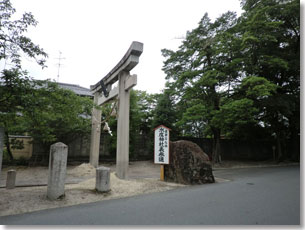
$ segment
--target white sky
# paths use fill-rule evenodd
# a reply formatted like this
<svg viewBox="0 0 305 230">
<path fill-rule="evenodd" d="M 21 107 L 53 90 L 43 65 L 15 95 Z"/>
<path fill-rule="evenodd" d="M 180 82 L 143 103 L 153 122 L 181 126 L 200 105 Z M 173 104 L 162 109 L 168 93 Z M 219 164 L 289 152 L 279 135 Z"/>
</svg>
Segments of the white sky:
<svg viewBox="0 0 305 230">
<path fill-rule="evenodd" d="M 152 93 L 158 93 L 164 88 L 165 80 L 165 75 L 161 69 L 164 59 L 161 54 L 161 48 L 176 49 L 183 40 L 175 38 L 184 36 L 188 30 L 195 29 L 206 11 L 213 20 L 229 10 L 234 11 L 240 14 L 240 0 L 127 0 L 89 0 L 85 1 L 75 0 L 10 0 L 19 15 L 25 12 L 32 12 L 35 18 L 40 23 L 35 27 L 30 28 L 28 36 L 36 43 L 40 45 L 49 55 L 47 64 L 48 68 L 43 70 L 33 61 L 28 60 L 23 63 L 23 67 L 28 70 L 35 79 L 52 79 L 57 80 L 59 50 L 64 58 L 61 63 L 59 82 L 77 84 L 88 88 L 106 75 L 121 59 L 133 41 L 138 41 L 144 43 L 144 50 L 140 58 L 140 62 L 130 73 L 138 75 L 138 85 L 134 88 Z"/>
</svg>

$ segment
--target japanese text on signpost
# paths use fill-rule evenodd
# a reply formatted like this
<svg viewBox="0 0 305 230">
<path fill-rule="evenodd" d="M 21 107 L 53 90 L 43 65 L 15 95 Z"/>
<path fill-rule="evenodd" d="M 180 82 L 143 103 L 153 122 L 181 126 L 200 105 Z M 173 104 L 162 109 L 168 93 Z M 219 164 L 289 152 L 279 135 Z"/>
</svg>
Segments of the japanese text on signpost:
<svg viewBox="0 0 305 230">
<path fill-rule="evenodd" d="M 160 164 L 168 164 L 169 162 L 169 129 L 163 126 L 161 126 L 156 129 L 155 130 L 155 163 Z"/>
</svg>

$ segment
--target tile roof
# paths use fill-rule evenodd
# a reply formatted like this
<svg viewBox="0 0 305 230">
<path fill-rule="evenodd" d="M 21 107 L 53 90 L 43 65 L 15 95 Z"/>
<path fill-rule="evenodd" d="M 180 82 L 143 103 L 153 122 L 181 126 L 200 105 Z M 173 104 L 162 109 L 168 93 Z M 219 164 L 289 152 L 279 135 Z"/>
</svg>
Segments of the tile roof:
<svg viewBox="0 0 305 230">
<path fill-rule="evenodd" d="M 57 83 L 59 87 L 70 90 L 77 94 L 77 95 L 84 96 L 89 96 L 93 97 L 93 95 L 90 90 L 90 89 L 77 85 L 74 84 L 62 83 L 59 82 Z"/>
</svg>

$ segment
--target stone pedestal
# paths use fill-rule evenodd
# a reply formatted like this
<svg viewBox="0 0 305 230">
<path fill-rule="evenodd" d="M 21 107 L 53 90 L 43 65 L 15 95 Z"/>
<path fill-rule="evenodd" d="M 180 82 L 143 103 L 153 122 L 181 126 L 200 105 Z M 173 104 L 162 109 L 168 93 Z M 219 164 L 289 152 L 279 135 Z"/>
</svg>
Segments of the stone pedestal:
<svg viewBox="0 0 305 230">
<path fill-rule="evenodd" d="M 100 167 L 96 168 L 96 190 L 99 192 L 109 192 L 110 190 L 110 168 L 104 167 Z"/>
<path fill-rule="evenodd" d="M 48 184 L 47 191 L 47 197 L 51 200 L 55 200 L 64 196 L 65 190 L 64 192 L 65 186 L 66 168 L 67 164 L 68 146 L 60 142 L 52 145 L 50 149 L 49 166 Z"/>
<path fill-rule="evenodd" d="M 7 176 L 6 187 L 7 189 L 11 189 L 15 188 L 16 174 L 16 170 L 10 170 L 7 172 Z"/>
</svg>

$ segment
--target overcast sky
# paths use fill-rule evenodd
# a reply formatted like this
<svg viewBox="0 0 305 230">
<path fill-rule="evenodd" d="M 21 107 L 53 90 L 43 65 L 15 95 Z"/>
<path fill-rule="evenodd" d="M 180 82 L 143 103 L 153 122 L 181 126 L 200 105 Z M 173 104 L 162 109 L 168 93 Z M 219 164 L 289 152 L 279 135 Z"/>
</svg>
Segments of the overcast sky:
<svg viewBox="0 0 305 230">
<path fill-rule="evenodd" d="M 87 88 L 96 83 L 102 78 L 118 63 L 133 41 L 138 41 L 144 43 L 144 50 L 140 58 L 140 62 L 130 73 L 138 75 L 138 85 L 134 88 L 151 93 L 158 93 L 164 88 L 165 78 L 162 68 L 164 59 L 161 54 L 161 48 L 176 49 L 181 43 L 181 37 L 185 36 L 187 31 L 196 28 L 203 15 L 207 12 L 212 20 L 229 10 L 241 13 L 240 0 L 132 0 L 89 0 L 85 1 L 75 0 L 10 0 L 19 15 L 25 12 L 32 12 L 39 24 L 29 30 L 28 36 L 48 53 L 49 57 L 47 63 L 48 68 L 42 70 L 34 61 L 26 60 L 23 66 L 36 79 L 51 79 L 57 80 L 59 51 L 62 53 L 61 67 L 59 71 L 59 82 L 77 84 Z"/>
</svg>

